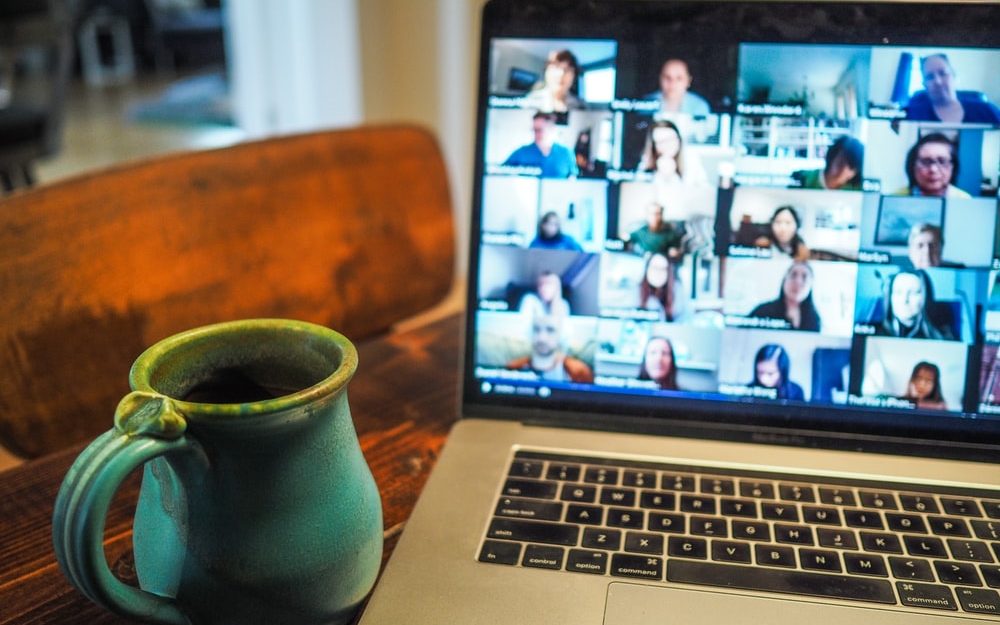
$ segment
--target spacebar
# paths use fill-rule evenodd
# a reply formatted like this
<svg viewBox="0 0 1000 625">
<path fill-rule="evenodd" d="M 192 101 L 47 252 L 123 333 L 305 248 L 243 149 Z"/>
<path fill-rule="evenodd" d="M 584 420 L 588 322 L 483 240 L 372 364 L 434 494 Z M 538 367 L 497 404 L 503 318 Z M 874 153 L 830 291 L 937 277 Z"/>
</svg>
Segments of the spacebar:
<svg viewBox="0 0 1000 625">
<path fill-rule="evenodd" d="M 747 567 L 672 559 L 667 564 L 666 580 L 673 582 L 684 583 L 758 591 L 764 591 L 891 604 L 897 603 L 889 581 L 837 575 L 811 573 L 795 570 L 786 570 L 763 567 Z"/>
</svg>

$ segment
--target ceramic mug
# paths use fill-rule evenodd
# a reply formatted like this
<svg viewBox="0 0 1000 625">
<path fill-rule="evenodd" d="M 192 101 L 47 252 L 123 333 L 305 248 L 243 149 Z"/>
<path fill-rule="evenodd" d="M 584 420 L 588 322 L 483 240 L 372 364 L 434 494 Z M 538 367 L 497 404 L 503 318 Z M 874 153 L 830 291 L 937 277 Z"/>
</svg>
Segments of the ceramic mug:
<svg viewBox="0 0 1000 625">
<path fill-rule="evenodd" d="M 335 624 L 349 620 L 375 581 L 382 553 L 382 520 L 379 494 L 359 444 L 348 407 L 346 388 L 357 367 L 357 351 L 345 337 L 327 328 L 303 322 L 264 319 L 229 322 L 191 330 L 166 339 L 149 348 L 135 361 L 129 376 L 132 390 L 117 407 L 114 427 L 86 448 L 71 467 L 58 494 L 53 521 L 53 540 L 59 564 L 70 581 L 90 599 L 112 611 L 138 620 L 167 624 Z M 124 477 L 143 464 L 143 479 L 134 522 L 134 556 L 140 589 L 122 583 L 110 572 L 102 546 L 107 507 Z"/>
</svg>

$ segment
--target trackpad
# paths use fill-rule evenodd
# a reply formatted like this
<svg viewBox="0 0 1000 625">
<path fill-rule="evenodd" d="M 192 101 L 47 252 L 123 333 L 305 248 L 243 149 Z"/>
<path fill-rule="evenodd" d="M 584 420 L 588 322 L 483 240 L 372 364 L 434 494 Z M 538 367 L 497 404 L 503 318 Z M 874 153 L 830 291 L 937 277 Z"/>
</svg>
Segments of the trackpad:
<svg viewBox="0 0 1000 625">
<path fill-rule="evenodd" d="M 839 625 L 869 625 L 874 622 L 884 625 L 923 625 L 940 624 L 943 620 L 938 616 L 899 612 L 876 607 L 871 608 L 838 606 L 812 602 L 798 598 L 783 599 L 750 597 L 719 592 L 658 587 L 626 583 L 611 583 L 608 588 L 604 625 L 701 625 L 719 623 L 730 625 L 767 625 L 815 623 L 835 623 Z"/>
</svg>

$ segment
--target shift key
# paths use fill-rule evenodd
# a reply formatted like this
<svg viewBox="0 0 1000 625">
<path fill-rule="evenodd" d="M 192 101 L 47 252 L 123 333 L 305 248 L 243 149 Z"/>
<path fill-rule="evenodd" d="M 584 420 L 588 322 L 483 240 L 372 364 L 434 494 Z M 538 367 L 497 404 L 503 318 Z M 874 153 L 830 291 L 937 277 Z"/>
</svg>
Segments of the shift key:
<svg viewBox="0 0 1000 625">
<path fill-rule="evenodd" d="M 579 535 L 579 526 L 543 522 L 525 521 L 509 519 L 494 518 L 489 527 L 488 536 L 492 538 L 558 545 L 575 546 Z"/>
</svg>

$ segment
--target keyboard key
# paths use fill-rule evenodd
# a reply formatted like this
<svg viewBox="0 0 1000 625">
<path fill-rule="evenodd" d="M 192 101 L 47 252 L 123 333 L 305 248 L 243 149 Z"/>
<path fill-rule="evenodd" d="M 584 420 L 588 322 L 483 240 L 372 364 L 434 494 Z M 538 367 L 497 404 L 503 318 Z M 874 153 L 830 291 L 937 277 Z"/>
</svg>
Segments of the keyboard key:
<svg viewBox="0 0 1000 625">
<path fill-rule="evenodd" d="M 757 506 L 756 502 L 749 500 L 729 499 L 723 498 L 720 502 L 720 506 L 721 514 L 727 516 L 734 516 L 748 518 L 757 518 Z"/>
<path fill-rule="evenodd" d="M 929 513 L 936 514 L 940 512 L 939 508 L 933 497 L 922 495 L 912 495 L 902 494 L 899 496 L 902 509 L 910 512 Z"/>
<path fill-rule="evenodd" d="M 603 575 L 606 573 L 608 564 L 608 554 L 603 552 L 578 549 L 571 549 L 568 554 L 566 564 L 566 570 L 568 571 Z"/>
<path fill-rule="evenodd" d="M 918 533 L 924 534 L 928 532 L 926 525 L 921 517 L 913 515 L 894 513 L 886 513 L 885 517 L 888 525 L 888 529 L 899 532 Z"/>
<path fill-rule="evenodd" d="M 689 533 L 697 535 L 724 538 L 728 537 L 727 523 L 725 519 L 720 517 L 708 517 L 692 516 L 689 520 Z"/>
<path fill-rule="evenodd" d="M 655 472 L 649 471 L 626 470 L 623 475 L 623 486 L 646 488 L 656 488 L 656 476 Z"/>
<path fill-rule="evenodd" d="M 958 560 L 991 563 L 994 561 L 987 544 L 979 541 L 956 539 L 947 539 L 948 546 L 953 558 Z"/>
<path fill-rule="evenodd" d="M 860 532 L 861 543 L 864 550 L 873 552 L 902 554 L 903 550 L 900 540 L 896 535 L 870 532 Z"/>
<path fill-rule="evenodd" d="M 931 516 L 927 518 L 931 529 L 931 533 L 938 535 L 966 537 L 970 536 L 970 534 L 965 520 L 957 517 L 941 517 Z M 973 524 L 982 522 L 980 521 L 972 521 Z"/>
<path fill-rule="evenodd" d="M 965 611 L 969 612 L 996 615 L 1000 615 L 1000 594 L 993 590 L 970 588 L 957 588 L 955 591 L 959 601 Z"/>
<path fill-rule="evenodd" d="M 634 506 L 636 502 L 636 492 L 631 489 L 613 488 L 603 487 L 601 493 L 600 502 L 605 505 L 626 506 Z"/>
<path fill-rule="evenodd" d="M 941 497 L 942 508 L 946 514 L 959 516 L 982 517 L 978 504 L 974 500 L 966 499 L 960 499 Z"/>
<path fill-rule="evenodd" d="M 557 491 L 557 483 L 515 479 L 508 479 L 505 483 L 503 491 L 503 495 L 518 497 L 525 497 L 545 499 L 555 499 Z"/>
<path fill-rule="evenodd" d="M 851 490 L 846 488 L 825 488 L 821 487 L 819 490 L 820 501 L 825 504 L 831 505 L 848 506 L 857 506 L 856 498 Z"/>
<path fill-rule="evenodd" d="M 598 506 L 572 504 L 567 506 L 565 521 L 569 523 L 574 523 L 586 525 L 600 525 L 603 521 L 604 509 Z"/>
<path fill-rule="evenodd" d="M 795 559 L 794 549 L 789 547 L 776 546 L 772 545 L 758 545 L 754 546 L 757 564 L 766 566 L 787 567 L 795 567 L 796 564 Z"/>
<path fill-rule="evenodd" d="M 616 551 L 620 549 L 621 541 L 621 531 L 617 530 L 602 528 L 584 528 L 581 546 L 593 549 L 603 549 L 611 551 Z"/>
<path fill-rule="evenodd" d="M 519 558 L 521 549 L 521 544 L 512 542 L 489 540 L 485 540 L 479 555 L 478 560 L 482 562 L 512 565 L 516 564 Z"/>
<path fill-rule="evenodd" d="M 770 541 L 770 532 L 769 525 L 765 522 L 760 522 L 737 520 L 732 520 L 732 538 L 761 541 Z"/>
<path fill-rule="evenodd" d="M 930 564 L 925 560 L 900 557 L 889 557 L 889 564 L 893 574 L 897 578 L 902 579 L 924 581 L 935 581 Z"/>
<path fill-rule="evenodd" d="M 632 532 L 626 532 L 624 551 L 629 552 L 652 555 L 663 555 L 664 551 L 664 539 L 663 535 Z"/>
<path fill-rule="evenodd" d="M 985 500 L 981 502 L 986 515 L 990 518 L 995 519 L 1000 519 L 1000 501 Z"/>
<path fill-rule="evenodd" d="M 716 506 L 715 499 L 711 497 L 696 496 L 690 495 L 682 495 L 680 498 L 680 511 L 703 514 L 716 514 Z"/>
<path fill-rule="evenodd" d="M 661 489 L 666 490 L 680 492 L 695 492 L 695 483 L 694 476 L 679 474 L 672 474 L 664 473 L 661 478 Z"/>
<path fill-rule="evenodd" d="M 528 545 L 525 549 L 522 565 L 528 567 L 561 570 L 564 556 L 564 549 L 560 547 L 551 547 L 535 545 Z"/>
<path fill-rule="evenodd" d="M 799 550 L 799 558 L 803 569 L 814 570 L 838 573 L 842 571 L 838 552 L 823 550 L 803 548 Z"/>
<path fill-rule="evenodd" d="M 657 557 L 617 553 L 612 555 L 610 571 L 612 576 L 627 577 L 658 580 L 663 578 L 663 559 Z"/>
<path fill-rule="evenodd" d="M 668 540 L 668 555 L 676 557 L 685 558 L 705 559 L 707 555 L 707 542 L 703 539 L 671 536 Z"/>
<path fill-rule="evenodd" d="M 787 593 L 799 595 L 855 600 L 885 604 L 895 604 L 896 600 L 890 583 L 885 580 L 807 572 L 777 568 L 759 568 L 706 562 L 675 560 L 669 563 L 666 579 L 672 582 L 732 588 L 754 591 Z"/>
<path fill-rule="evenodd" d="M 849 527 L 875 529 L 884 529 L 884 525 L 881 518 L 880 513 L 868 510 L 844 510 L 844 521 Z"/>
<path fill-rule="evenodd" d="M 740 480 L 740 496 L 747 497 L 769 499 L 774 499 L 775 495 L 774 486 L 768 482 L 761 482 Z"/>
<path fill-rule="evenodd" d="M 607 521 L 607 526 L 638 529 L 643 529 L 644 513 L 640 510 L 634 510 L 614 508 L 610 508 L 607 512 Z"/>
<path fill-rule="evenodd" d="M 489 538 L 494 538 L 560 545 L 575 546 L 579 535 L 579 527 L 554 523 L 495 518 L 490 523 L 488 534 Z"/>
<path fill-rule="evenodd" d="M 881 556 L 864 554 L 844 553 L 843 556 L 846 569 L 848 573 L 882 577 L 888 577 L 888 572 L 884 560 Z"/>
<path fill-rule="evenodd" d="M 810 545 L 814 545 L 813 537 L 811 528 L 807 526 L 803 526 L 775 524 L 774 529 L 775 540 L 779 543 L 787 543 L 812 546 Z"/>
<path fill-rule="evenodd" d="M 495 511 L 495 515 L 500 516 L 550 521 L 558 521 L 562 519 L 563 503 L 505 497 L 500 500 Z"/>
<path fill-rule="evenodd" d="M 510 477 L 523 478 L 540 478 L 542 474 L 543 464 L 541 461 L 526 460 L 515 460 L 512 464 L 508 474 Z"/>
<path fill-rule="evenodd" d="M 948 610 L 957 611 L 957 606 L 952 596 L 950 589 L 944 586 L 905 582 L 896 582 L 896 586 L 899 592 L 900 600 L 903 605 L 913 607 Z"/>
<path fill-rule="evenodd" d="M 779 484 L 779 493 L 781 500 L 812 503 L 816 502 L 815 493 L 812 486 L 806 485 L 784 484 Z"/>
<path fill-rule="evenodd" d="M 819 528 L 816 533 L 819 545 L 825 547 L 854 550 L 858 549 L 857 541 L 853 532 L 849 530 L 837 529 Z"/>
<path fill-rule="evenodd" d="M 979 538 L 987 540 L 1000 540 L 1000 522 L 994 521 L 972 520 L 971 523 L 976 536 Z"/>
<path fill-rule="evenodd" d="M 903 541 L 909 554 L 918 556 L 931 557 L 947 558 L 948 555 L 940 539 L 928 537 L 908 536 L 903 536 Z"/>
<path fill-rule="evenodd" d="M 584 482 L 611 485 L 617 485 L 619 477 L 619 471 L 615 469 L 603 467 L 588 467 L 584 475 Z"/>
<path fill-rule="evenodd" d="M 763 502 L 761 508 L 763 518 L 771 520 L 790 522 L 796 523 L 800 521 L 798 510 L 795 505 L 784 503 L 777 503 Z"/>
<path fill-rule="evenodd" d="M 581 467 L 577 465 L 551 463 L 546 474 L 546 479 L 552 480 L 576 482 L 580 480 Z"/>
<path fill-rule="evenodd" d="M 807 523 L 830 525 L 841 525 L 840 515 L 836 509 L 810 506 L 803 506 L 802 511 L 803 521 Z"/>
<path fill-rule="evenodd" d="M 651 512 L 649 515 L 647 529 L 651 531 L 656 531 L 674 533 L 686 533 L 686 525 L 685 516 L 678 514 L 670 514 Z"/>
<path fill-rule="evenodd" d="M 587 486 L 571 484 L 564 484 L 561 491 L 560 499 L 564 501 L 569 501 L 583 503 L 592 503 L 596 501 L 597 488 L 593 486 Z"/>
<path fill-rule="evenodd" d="M 983 586 L 982 582 L 973 564 L 947 561 L 934 561 L 934 567 L 938 576 L 939 581 L 943 583 L 970 586 Z"/>
<path fill-rule="evenodd" d="M 712 540 L 712 559 L 718 561 L 751 564 L 751 552 L 749 544 L 737 542 L 717 540 Z"/>
<path fill-rule="evenodd" d="M 860 491 L 859 495 L 862 507 L 886 510 L 898 510 L 893 493 L 864 491 Z"/>
<path fill-rule="evenodd" d="M 703 477 L 700 479 L 701 493 L 731 496 L 735 494 L 735 482 L 731 479 Z"/>
<path fill-rule="evenodd" d="M 992 565 L 980 565 L 980 571 L 986 584 L 991 587 L 1000 588 L 1000 566 Z"/>
<path fill-rule="evenodd" d="M 640 507 L 652 509 L 672 511 L 676 508 L 676 497 L 673 493 L 656 491 L 642 491 L 640 495 Z"/>
</svg>

